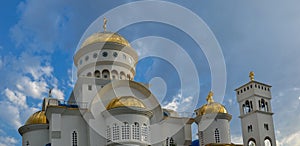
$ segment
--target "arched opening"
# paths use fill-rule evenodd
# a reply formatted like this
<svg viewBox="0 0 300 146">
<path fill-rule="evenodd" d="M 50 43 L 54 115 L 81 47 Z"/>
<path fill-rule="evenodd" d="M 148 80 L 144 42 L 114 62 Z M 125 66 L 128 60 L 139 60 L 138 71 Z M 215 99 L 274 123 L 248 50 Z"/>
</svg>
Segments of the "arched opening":
<svg viewBox="0 0 300 146">
<path fill-rule="evenodd" d="M 122 134 L 122 139 L 125 140 L 126 139 L 130 139 L 130 127 L 128 123 L 126 122 L 124 122 L 122 126 L 122 132 L 121 136 Z"/>
<path fill-rule="evenodd" d="M 118 76 L 118 72 L 115 70 L 114 69 L 111 73 L 112 79 L 114 80 L 120 78 Z"/>
<path fill-rule="evenodd" d="M 251 110 L 251 105 L 249 101 L 247 100 L 246 99 L 244 110 L 245 113 L 247 113 L 251 112 L 252 108 Z"/>
<path fill-rule="evenodd" d="M 261 99 L 261 110 L 266 111 L 266 107 L 265 100 L 263 99 Z"/>
<path fill-rule="evenodd" d="M 76 131 L 73 131 L 72 134 L 72 146 L 78 146 L 78 136 L 77 138 L 78 135 Z"/>
<path fill-rule="evenodd" d="M 256 146 L 256 142 L 252 137 L 250 140 L 249 138 L 248 145 L 249 146 Z"/>
<path fill-rule="evenodd" d="M 216 143 L 220 143 L 220 134 L 218 128 L 216 128 L 214 133 L 215 141 Z"/>
<path fill-rule="evenodd" d="M 269 111 L 268 102 L 265 102 L 265 108 L 266 106 L 265 111 Z"/>
<path fill-rule="evenodd" d="M 100 78 L 100 71 L 98 70 L 97 69 L 94 73 L 94 75 L 96 78 Z"/>
<path fill-rule="evenodd" d="M 268 137 L 266 137 L 264 141 L 264 146 L 272 146 L 271 139 Z"/>
<path fill-rule="evenodd" d="M 102 78 L 105 79 L 109 79 L 110 77 L 110 72 L 109 71 L 105 69 L 105 70 L 102 71 Z"/>
<path fill-rule="evenodd" d="M 124 72 L 122 70 L 120 73 L 120 78 L 121 80 L 125 80 L 126 78 L 126 76 Z"/>
</svg>

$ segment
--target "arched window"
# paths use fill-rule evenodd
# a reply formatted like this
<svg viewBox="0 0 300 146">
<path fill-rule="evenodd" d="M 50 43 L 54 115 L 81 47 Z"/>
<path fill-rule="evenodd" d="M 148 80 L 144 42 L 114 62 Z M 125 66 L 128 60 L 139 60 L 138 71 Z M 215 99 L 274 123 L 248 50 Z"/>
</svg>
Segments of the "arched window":
<svg viewBox="0 0 300 146">
<path fill-rule="evenodd" d="M 261 99 L 261 110 L 265 111 L 266 109 L 265 100 L 263 99 Z"/>
<path fill-rule="evenodd" d="M 73 131 L 72 134 L 72 146 L 78 146 L 78 135 L 76 131 Z"/>
<path fill-rule="evenodd" d="M 265 111 L 269 111 L 268 102 L 265 102 L 265 108 L 266 106 Z"/>
<path fill-rule="evenodd" d="M 118 79 L 119 77 L 118 76 L 118 72 L 115 70 L 114 69 L 111 73 L 112 75 L 112 79 Z"/>
<path fill-rule="evenodd" d="M 111 142 L 111 129 L 108 125 L 106 131 L 107 138 L 107 142 Z"/>
<path fill-rule="evenodd" d="M 166 146 L 176 146 L 174 139 L 171 137 L 172 138 L 168 137 L 167 136 L 166 142 Z"/>
<path fill-rule="evenodd" d="M 97 69 L 94 73 L 94 75 L 95 77 L 100 78 L 100 71 L 98 70 Z"/>
<path fill-rule="evenodd" d="M 247 112 L 245 106 L 245 104 L 242 105 L 243 111 L 243 113 L 246 114 Z"/>
<path fill-rule="evenodd" d="M 126 76 L 124 72 L 122 70 L 120 73 L 120 78 L 121 80 L 125 80 L 126 78 Z"/>
<path fill-rule="evenodd" d="M 148 141 L 148 128 L 147 124 L 144 123 L 141 128 L 141 140 L 144 141 Z"/>
<path fill-rule="evenodd" d="M 245 103 L 244 111 L 247 113 L 251 112 L 251 108 L 250 103 L 247 99 Z"/>
<path fill-rule="evenodd" d="M 126 122 L 124 122 L 122 126 L 122 137 L 123 141 L 125 139 L 130 139 L 130 127 L 128 123 Z"/>
<path fill-rule="evenodd" d="M 117 124 L 113 124 L 113 128 L 112 126 L 113 132 L 113 139 L 112 137 L 113 141 L 119 140 L 120 139 L 119 134 L 120 136 L 119 130 L 119 126 Z"/>
<path fill-rule="evenodd" d="M 264 141 L 264 146 L 272 146 L 272 145 L 271 141 L 269 137 L 266 137 Z"/>
<path fill-rule="evenodd" d="M 132 126 L 132 138 L 136 140 L 140 140 L 140 132 L 139 123 L 135 122 Z"/>
<path fill-rule="evenodd" d="M 215 142 L 218 143 L 220 143 L 220 134 L 218 128 L 216 128 L 214 134 L 215 138 Z"/>
<path fill-rule="evenodd" d="M 111 78 L 110 77 L 110 74 L 108 70 L 106 70 L 106 69 L 102 71 L 102 78 L 107 79 Z"/>
<path fill-rule="evenodd" d="M 250 139 L 248 142 L 248 146 L 256 146 L 256 143 L 254 139 Z"/>
</svg>

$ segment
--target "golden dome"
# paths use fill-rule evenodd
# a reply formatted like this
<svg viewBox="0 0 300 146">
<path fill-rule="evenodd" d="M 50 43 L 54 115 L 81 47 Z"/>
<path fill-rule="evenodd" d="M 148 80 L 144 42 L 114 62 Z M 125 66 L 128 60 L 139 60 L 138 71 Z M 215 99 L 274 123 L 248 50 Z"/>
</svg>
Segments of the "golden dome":
<svg viewBox="0 0 300 146">
<path fill-rule="evenodd" d="M 36 124 L 46 124 L 48 123 L 45 113 L 45 111 L 39 111 L 35 113 L 29 117 L 25 124 L 25 125 Z"/>
<path fill-rule="evenodd" d="M 200 108 L 197 110 L 196 111 L 196 115 L 199 116 L 206 114 L 221 113 L 227 113 L 227 112 L 226 108 L 221 104 L 216 102 L 214 102 L 212 95 L 213 97 L 213 93 L 210 91 L 206 99 L 208 103 L 204 105 Z"/>
<path fill-rule="evenodd" d="M 106 107 L 107 110 L 120 107 L 131 107 L 146 108 L 146 107 L 143 102 L 138 99 L 134 97 L 130 96 L 124 96 L 122 97 L 117 97 L 111 100 L 109 104 Z"/>
<path fill-rule="evenodd" d="M 116 33 L 108 32 L 97 32 L 99 33 L 95 33 L 90 36 L 82 43 L 81 48 L 82 48 L 91 44 L 98 43 L 102 43 L 109 42 L 116 43 L 126 46 L 130 46 L 129 42 L 123 37 L 120 35 Z"/>
</svg>

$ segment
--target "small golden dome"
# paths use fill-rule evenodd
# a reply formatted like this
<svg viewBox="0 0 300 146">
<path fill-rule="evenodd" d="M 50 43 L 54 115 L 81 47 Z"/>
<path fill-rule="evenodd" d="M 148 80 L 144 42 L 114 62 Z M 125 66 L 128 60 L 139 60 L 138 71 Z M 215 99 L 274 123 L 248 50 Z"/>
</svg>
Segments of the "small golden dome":
<svg viewBox="0 0 300 146">
<path fill-rule="evenodd" d="M 109 104 L 106 107 L 107 110 L 120 107 L 131 107 L 146 108 L 146 107 L 143 102 L 136 98 L 131 96 L 124 96 L 122 97 L 117 97 L 111 100 Z"/>
<path fill-rule="evenodd" d="M 196 115 L 199 116 L 206 114 L 221 113 L 227 113 L 227 112 L 226 108 L 221 104 L 216 102 L 214 102 L 212 95 L 213 97 L 213 92 L 210 91 L 206 99 L 208 103 L 204 105 L 200 108 L 197 110 L 196 111 Z"/>
<path fill-rule="evenodd" d="M 39 111 L 35 113 L 29 117 L 25 124 L 25 125 L 36 124 L 46 124 L 48 123 L 45 113 L 45 111 Z"/>
<path fill-rule="evenodd" d="M 81 48 L 82 48 L 91 44 L 97 43 L 101 43 L 110 42 L 116 43 L 126 46 L 130 46 L 129 42 L 123 37 L 120 35 L 116 33 L 108 32 L 97 32 L 99 33 L 95 33 L 90 36 L 82 43 Z"/>
</svg>

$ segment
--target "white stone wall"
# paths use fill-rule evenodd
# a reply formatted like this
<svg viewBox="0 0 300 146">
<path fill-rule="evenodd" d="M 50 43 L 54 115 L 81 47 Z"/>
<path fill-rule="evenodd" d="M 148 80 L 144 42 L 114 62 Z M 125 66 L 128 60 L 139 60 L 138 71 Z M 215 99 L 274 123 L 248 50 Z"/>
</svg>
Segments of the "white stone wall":
<svg viewBox="0 0 300 146">
<path fill-rule="evenodd" d="M 203 134 L 203 140 L 200 140 L 199 138 L 200 146 L 202 146 L 201 141 L 205 142 L 204 143 L 204 145 L 211 143 L 221 143 L 230 144 L 231 142 L 230 132 L 230 128 L 229 121 L 226 119 L 206 119 L 205 116 L 207 115 L 202 115 L 204 116 L 198 125 L 198 133 L 202 132 Z M 219 132 L 219 142 L 216 141 L 215 132 L 217 128 Z"/>
<path fill-rule="evenodd" d="M 36 129 L 38 130 L 29 131 L 23 134 L 22 139 L 22 146 L 27 146 L 28 143 L 31 146 L 44 146 L 49 143 L 49 130 L 47 129 Z"/>
<path fill-rule="evenodd" d="M 51 145 L 54 146 L 71 145 L 72 141 L 72 132 L 75 131 L 77 132 L 77 139 L 78 145 L 86 145 L 88 144 L 87 137 L 87 126 L 84 120 L 80 115 L 66 115 L 56 114 L 52 113 L 51 119 L 49 122 L 50 125 L 49 130 L 49 136 L 51 140 Z"/>
</svg>

